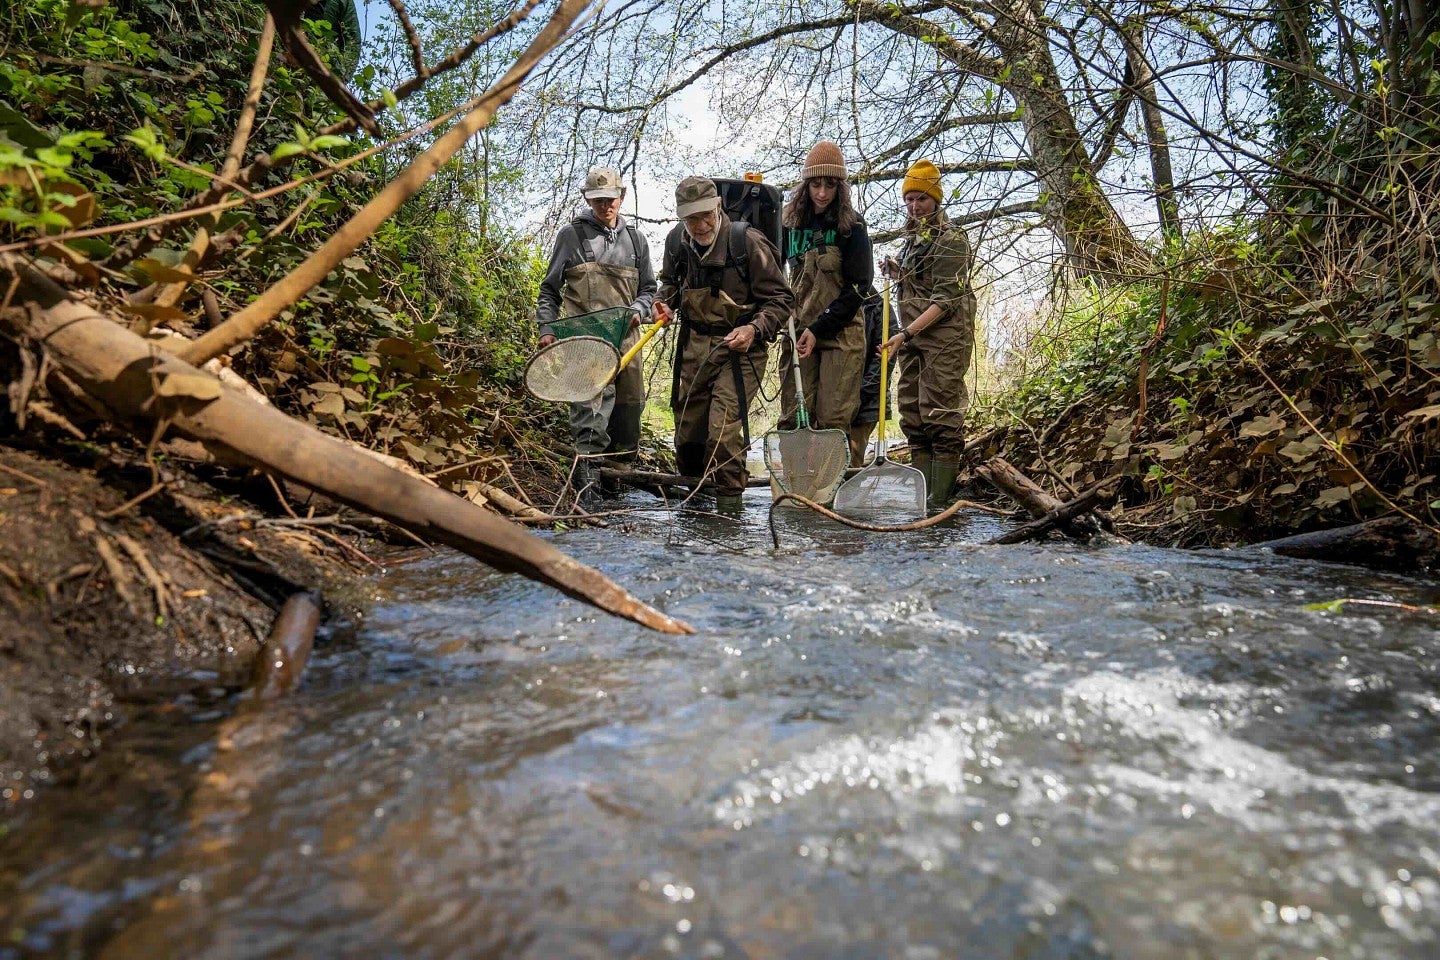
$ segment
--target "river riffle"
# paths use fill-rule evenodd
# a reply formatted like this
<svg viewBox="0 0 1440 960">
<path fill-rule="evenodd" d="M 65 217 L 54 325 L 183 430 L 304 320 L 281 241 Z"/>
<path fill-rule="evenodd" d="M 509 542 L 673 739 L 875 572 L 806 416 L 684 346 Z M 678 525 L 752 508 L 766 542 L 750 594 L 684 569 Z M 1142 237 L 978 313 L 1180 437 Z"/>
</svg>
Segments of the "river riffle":
<svg viewBox="0 0 1440 960">
<path fill-rule="evenodd" d="M 386 571 L 363 620 L 331 628 L 299 693 L 253 718 L 236 714 L 228 697 L 200 698 L 136 720 L 73 789 L 56 789 L 14 814 L 0 843 L 0 958 L 39 956 L 235 958 L 304 957 L 1085 958 L 1430 958 L 1440 953 L 1440 640 L 1434 615 L 1385 607 L 1306 608 L 1343 597 L 1434 605 L 1440 597 L 1434 582 L 1246 552 L 1187 553 L 1140 547 L 976 546 L 1001 528 L 988 516 L 905 536 L 864 534 L 791 512 L 781 520 L 782 548 L 772 549 L 758 498 L 743 523 L 663 512 L 553 537 L 560 546 L 699 630 L 693 637 L 665 637 L 593 612 L 552 591 L 448 553 Z"/>
</svg>

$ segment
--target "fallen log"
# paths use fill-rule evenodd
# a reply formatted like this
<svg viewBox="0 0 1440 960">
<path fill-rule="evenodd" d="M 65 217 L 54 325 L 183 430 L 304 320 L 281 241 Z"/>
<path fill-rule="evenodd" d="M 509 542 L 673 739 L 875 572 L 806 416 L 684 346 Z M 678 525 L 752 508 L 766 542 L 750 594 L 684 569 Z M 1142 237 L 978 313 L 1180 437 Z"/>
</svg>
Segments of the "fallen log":
<svg viewBox="0 0 1440 960">
<path fill-rule="evenodd" d="M 1440 567 L 1440 538 L 1432 531 L 1399 516 L 1389 516 L 1352 525 L 1300 534 L 1253 544 L 1252 549 L 1267 549 L 1280 556 L 1353 563 L 1410 573 Z"/>
<path fill-rule="evenodd" d="M 217 445 L 252 465 L 321 492 L 338 501 L 396 524 L 431 542 L 445 543 L 502 571 L 519 573 L 609 612 L 668 633 L 689 633 L 691 627 L 645 604 L 599 572 L 577 562 L 517 526 L 465 500 L 390 467 L 270 407 L 258 404 L 213 376 L 157 348 L 84 303 L 78 302 L 25 260 L 0 253 L 0 283 L 16 282 L 12 308 L 0 313 L 0 325 L 16 336 L 42 342 L 54 361 L 93 398 L 148 441 L 159 422 L 204 443 Z"/>
<path fill-rule="evenodd" d="M 1067 504 L 1053 496 L 1002 457 L 995 457 L 975 469 L 975 473 L 1015 501 L 1034 519 L 1046 518 Z M 1099 519 L 1085 510 L 1061 522 L 1059 527 L 1069 536 L 1086 541 L 1097 537 L 1109 543 L 1129 543 L 1125 539 L 1105 531 Z"/>
<path fill-rule="evenodd" d="M 1061 504 L 1037 519 L 988 542 L 992 544 L 1015 544 L 1034 538 L 1058 526 L 1062 526 L 1093 509 L 1110 495 L 1111 489 L 1119 481 L 1119 477 L 1107 477 L 1094 484 L 1069 501 Z"/>
</svg>

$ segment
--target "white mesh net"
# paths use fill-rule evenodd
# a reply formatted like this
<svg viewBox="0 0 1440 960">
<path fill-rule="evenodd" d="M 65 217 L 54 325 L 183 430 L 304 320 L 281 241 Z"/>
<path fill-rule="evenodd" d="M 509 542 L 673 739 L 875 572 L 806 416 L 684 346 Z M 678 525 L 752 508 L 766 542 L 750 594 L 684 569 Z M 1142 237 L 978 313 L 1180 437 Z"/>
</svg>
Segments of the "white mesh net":
<svg viewBox="0 0 1440 960">
<path fill-rule="evenodd" d="M 893 521 L 908 521 L 925 517 L 927 492 L 924 474 L 919 469 L 878 458 L 873 464 L 844 482 L 836 493 L 833 506 L 836 512 L 855 518 L 882 519 Z"/>
<path fill-rule="evenodd" d="M 766 435 L 764 448 L 766 465 L 770 472 L 773 494 L 792 493 L 823 504 L 831 501 L 849 463 L 849 444 L 846 432 L 834 429 L 804 429 L 773 431 Z"/>
<path fill-rule="evenodd" d="M 606 340 L 597 337 L 577 336 L 559 340 L 538 352 L 527 364 L 524 379 L 526 389 L 539 399 L 557 402 L 587 402 L 599 395 L 618 371 L 620 353 Z"/>
</svg>

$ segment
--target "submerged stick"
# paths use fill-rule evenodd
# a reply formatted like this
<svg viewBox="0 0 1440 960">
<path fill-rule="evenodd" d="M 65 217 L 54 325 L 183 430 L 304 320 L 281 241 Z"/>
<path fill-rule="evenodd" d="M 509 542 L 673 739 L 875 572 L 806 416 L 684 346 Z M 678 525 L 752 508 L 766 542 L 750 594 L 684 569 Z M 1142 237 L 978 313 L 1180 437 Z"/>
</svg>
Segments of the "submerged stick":
<svg viewBox="0 0 1440 960">
<path fill-rule="evenodd" d="M 277 616 L 269 636 L 256 659 L 253 673 L 252 692 L 257 701 L 272 700 L 292 692 L 300 683 L 312 652 L 314 636 L 320 622 L 321 608 L 317 597 L 307 591 L 291 595 Z"/>
</svg>

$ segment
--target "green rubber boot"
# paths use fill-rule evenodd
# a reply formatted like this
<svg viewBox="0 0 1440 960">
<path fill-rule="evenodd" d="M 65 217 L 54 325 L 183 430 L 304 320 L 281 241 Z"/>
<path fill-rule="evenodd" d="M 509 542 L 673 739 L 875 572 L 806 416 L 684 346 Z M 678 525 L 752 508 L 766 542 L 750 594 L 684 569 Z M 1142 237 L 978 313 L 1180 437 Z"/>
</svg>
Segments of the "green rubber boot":
<svg viewBox="0 0 1440 960">
<path fill-rule="evenodd" d="M 911 457 L 911 466 L 920 471 L 925 479 L 927 492 L 932 488 L 932 455 L 931 451 L 912 450 Z"/>
<path fill-rule="evenodd" d="M 741 495 L 716 495 L 716 512 L 728 516 L 740 516 L 743 512 L 743 500 Z"/>
<path fill-rule="evenodd" d="M 929 481 L 927 506 L 930 513 L 937 513 L 949 506 L 960 466 L 958 462 L 934 460 L 931 465 L 931 473 Z"/>
</svg>

